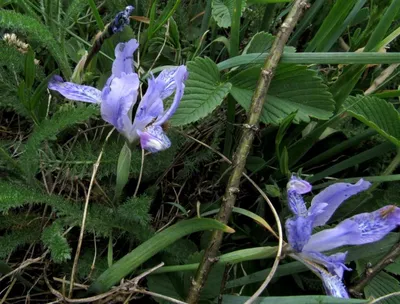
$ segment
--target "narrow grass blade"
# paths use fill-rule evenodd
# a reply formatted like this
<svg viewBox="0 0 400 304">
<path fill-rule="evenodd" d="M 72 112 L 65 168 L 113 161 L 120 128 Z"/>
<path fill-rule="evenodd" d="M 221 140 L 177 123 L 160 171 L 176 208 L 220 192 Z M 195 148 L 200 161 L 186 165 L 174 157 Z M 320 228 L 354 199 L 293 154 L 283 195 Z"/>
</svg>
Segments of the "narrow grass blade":
<svg viewBox="0 0 400 304">
<path fill-rule="evenodd" d="M 233 229 L 215 220 L 202 218 L 204 219 L 193 219 L 185 221 L 182 221 L 164 230 L 137 247 L 128 254 L 116 262 L 108 269 L 100 275 L 100 277 L 89 287 L 89 293 L 101 293 L 107 291 L 115 284 L 128 275 L 150 258 L 159 252 L 179 239 L 189 234 L 200 231 L 217 229 L 229 233 L 234 233 Z"/>
<path fill-rule="evenodd" d="M 274 257 L 276 254 L 277 247 L 258 247 L 254 248 L 239 250 L 219 256 L 217 264 L 215 265 L 235 264 L 240 263 L 245 261 L 266 259 Z M 153 272 L 152 274 L 157 274 L 170 272 L 187 271 L 192 271 L 197 269 L 200 263 L 194 263 L 192 264 L 180 265 L 166 266 L 159 269 Z"/>
<path fill-rule="evenodd" d="M 321 179 L 332 175 L 359 164 L 371 159 L 375 158 L 395 149 L 397 147 L 390 142 L 386 142 L 373 148 L 351 157 L 313 176 L 309 180 L 310 183 L 313 183 Z"/>
<path fill-rule="evenodd" d="M 386 53 L 370 52 L 366 53 L 338 52 L 314 53 L 284 53 L 281 59 L 280 63 L 310 64 L 385 64 L 400 63 L 400 53 Z M 234 57 L 221 62 L 217 64 L 219 71 L 239 66 L 253 64 L 262 64 L 269 53 L 253 53 Z"/>
</svg>

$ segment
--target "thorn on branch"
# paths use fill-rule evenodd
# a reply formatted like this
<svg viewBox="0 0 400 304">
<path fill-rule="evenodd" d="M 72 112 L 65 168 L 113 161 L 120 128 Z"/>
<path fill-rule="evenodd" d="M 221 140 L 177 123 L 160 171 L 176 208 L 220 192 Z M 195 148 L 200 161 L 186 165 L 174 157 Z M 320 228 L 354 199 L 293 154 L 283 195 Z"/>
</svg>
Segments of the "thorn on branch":
<svg viewBox="0 0 400 304">
<path fill-rule="evenodd" d="M 259 127 L 257 125 L 243 124 L 243 127 L 247 129 L 253 130 L 253 131 L 257 132 L 259 131 Z"/>
<path fill-rule="evenodd" d="M 230 187 L 229 190 L 228 189 L 230 195 L 232 195 L 236 194 L 240 192 L 240 189 L 236 187 Z"/>
</svg>

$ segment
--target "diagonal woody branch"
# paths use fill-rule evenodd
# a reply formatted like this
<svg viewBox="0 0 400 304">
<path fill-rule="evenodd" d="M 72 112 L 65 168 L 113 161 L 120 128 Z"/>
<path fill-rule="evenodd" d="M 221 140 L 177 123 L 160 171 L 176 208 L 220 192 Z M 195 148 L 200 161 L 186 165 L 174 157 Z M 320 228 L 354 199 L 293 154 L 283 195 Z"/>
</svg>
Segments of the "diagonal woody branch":
<svg viewBox="0 0 400 304">
<path fill-rule="evenodd" d="M 226 224 L 230 217 L 236 200 L 236 196 L 239 191 L 240 180 L 245 166 L 246 160 L 254 139 L 255 133 L 257 130 L 260 117 L 264 102 L 272 79 L 283 52 L 284 47 L 290 35 L 307 5 L 307 0 L 295 0 L 291 10 L 282 24 L 271 49 L 269 55 L 264 62 L 252 100 L 247 122 L 244 126 L 241 138 L 233 159 L 233 169 L 228 182 L 220 210 L 217 216 L 218 220 Z M 218 259 L 217 255 L 223 238 L 223 233 L 218 231 L 214 231 L 210 241 L 191 285 L 187 300 L 188 304 L 194 304 L 198 302 L 200 293 L 206 281 L 212 266 Z M 280 239 L 282 240 L 281 227 L 280 230 Z"/>
</svg>

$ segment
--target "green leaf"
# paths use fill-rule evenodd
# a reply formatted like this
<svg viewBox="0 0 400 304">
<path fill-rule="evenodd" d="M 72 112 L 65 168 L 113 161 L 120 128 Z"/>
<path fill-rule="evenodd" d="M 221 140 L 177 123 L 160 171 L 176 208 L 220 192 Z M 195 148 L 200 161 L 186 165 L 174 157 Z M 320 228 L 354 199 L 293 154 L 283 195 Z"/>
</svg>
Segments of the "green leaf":
<svg viewBox="0 0 400 304">
<path fill-rule="evenodd" d="M 281 120 L 285 118 L 292 113 L 297 111 L 294 122 L 309 122 L 311 117 L 319 119 L 327 119 L 331 116 L 334 109 L 334 102 L 331 95 L 315 71 L 308 69 L 304 66 L 292 65 L 279 65 L 268 92 L 261 116 L 261 121 L 265 123 L 279 124 Z M 250 106 L 252 96 L 256 86 L 260 71 L 260 67 L 252 67 L 237 74 L 230 79 L 232 86 L 231 93 L 238 103 L 248 110 Z"/>
<path fill-rule="evenodd" d="M 254 247 L 256 248 L 251 248 L 239 250 L 224 254 L 218 257 L 217 265 L 235 264 L 240 263 L 246 261 L 256 260 L 260 260 L 274 257 L 276 254 L 277 247 Z M 199 263 L 192 263 L 194 264 L 177 265 L 169 266 L 165 266 L 155 271 L 150 275 L 155 274 L 171 272 L 184 271 L 190 271 L 195 270 L 199 267 Z M 302 268 L 307 269 L 305 266 Z M 266 274 L 263 278 L 265 279 Z"/>
<path fill-rule="evenodd" d="M 181 1 L 182 0 L 169 0 L 163 11 L 160 16 L 157 17 L 156 21 L 157 21 L 152 29 L 150 38 L 151 37 L 163 26 L 174 13 L 177 9 L 178 8 Z"/>
<path fill-rule="evenodd" d="M 132 154 L 130 149 L 127 144 L 124 144 L 124 145 L 121 150 L 118 160 L 116 177 L 116 181 L 115 198 L 118 199 L 129 178 L 129 174 Z"/>
<path fill-rule="evenodd" d="M 394 262 L 386 267 L 385 270 L 394 274 L 399 275 L 400 275 L 400 258 L 397 258 Z"/>
<path fill-rule="evenodd" d="M 391 53 L 368 52 L 362 53 L 348 52 L 306 53 L 297 53 L 285 52 L 282 56 L 280 63 L 305 64 L 310 64 L 314 65 L 319 64 L 384 64 L 399 63 L 400 61 L 399 57 L 400 53 L 390 52 Z M 219 71 L 242 65 L 257 64 L 262 64 L 265 60 L 265 58 L 269 55 L 267 51 L 264 53 L 254 53 L 246 54 L 227 59 L 217 64 Z"/>
<path fill-rule="evenodd" d="M 36 41 L 40 43 L 48 49 L 52 55 L 59 65 L 65 77 L 68 78 L 72 75 L 72 72 L 66 58 L 64 53 L 60 46 L 46 26 L 40 23 L 34 18 L 20 14 L 10 10 L 0 10 L 0 27 L 14 31 L 23 33 L 28 39 Z"/>
<path fill-rule="evenodd" d="M 173 243 L 186 235 L 196 232 L 206 230 L 221 230 L 227 233 L 234 233 L 233 229 L 215 220 L 207 219 L 190 219 L 192 220 L 181 221 L 157 234 L 147 241 L 143 243 L 115 263 L 98 278 L 90 287 L 89 292 L 98 293 L 104 292 L 110 289 L 115 284 L 135 270 L 138 267 L 153 256 Z"/>
<path fill-rule="evenodd" d="M 275 153 L 279 163 L 281 173 L 284 174 L 288 173 L 289 170 L 288 165 L 288 153 L 286 145 L 282 147 L 281 144 L 286 133 L 296 115 L 296 113 L 292 113 L 284 119 L 283 120 L 280 125 L 275 139 L 275 145 L 276 149 Z"/>
<path fill-rule="evenodd" d="M 345 107 L 347 108 L 347 112 L 368 126 L 376 130 L 380 134 L 397 146 L 400 146 L 400 113 L 396 110 L 392 104 L 382 99 L 374 97 L 364 96 L 359 95 L 355 97 L 351 96 L 346 101 Z"/>
<path fill-rule="evenodd" d="M 368 298 L 372 297 L 376 298 L 387 295 L 391 293 L 398 292 L 400 291 L 400 282 L 395 278 L 389 274 L 383 272 L 379 272 L 370 282 L 364 289 L 365 296 Z M 378 302 L 380 303 L 385 304 L 398 304 L 400 299 L 396 296 Z"/>
<path fill-rule="evenodd" d="M 252 37 L 250 41 L 246 46 L 242 54 L 258 53 L 262 53 L 269 52 L 271 48 L 275 38 L 272 34 L 265 32 L 258 32 Z M 286 52 L 290 52 L 294 53 L 296 48 L 292 47 L 285 46 L 284 51 Z"/>
<path fill-rule="evenodd" d="M 47 90 L 47 86 L 49 81 L 53 76 L 55 74 L 59 71 L 57 70 L 48 75 L 36 88 L 31 97 L 29 101 L 30 105 L 30 107 L 36 114 L 36 118 L 38 119 L 39 123 L 43 121 L 43 119 L 45 119 L 47 112 L 47 97 L 45 100 L 43 97 Z"/>
<path fill-rule="evenodd" d="M 258 215 L 248 210 L 241 208 L 237 207 L 233 207 L 233 212 L 236 213 L 246 216 L 252 219 L 259 224 L 268 230 L 272 232 L 273 232 L 273 230 L 266 220 Z M 201 214 L 202 218 L 203 217 L 218 213 L 220 209 L 219 208 L 217 209 L 211 210 Z"/>
<path fill-rule="evenodd" d="M 310 52 L 315 51 L 320 52 L 327 51 L 330 49 L 326 46 L 331 38 L 341 27 L 353 7 L 358 0 L 339 0 L 335 2 L 333 8 L 329 12 L 328 16 L 327 16 L 312 40 L 306 48 L 306 52 Z"/>
<path fill-rule="evenodd" d="M 213 111 L 218 106 L 219 106 L 227 95 L 231 87 L 231 83 L 221 82 L 220 74 L 216 65 L 210 58 L 196 58 L 195 61 L 189 62 L 188 65 L 189 76 L 185 88 L 185 92 L 179 107 L 171 119 L 171 123 L 176 126 L 179 126 L 191 123 L 205 117 Z"/>
<path fill-rule="evenodd" d="M 45 228 L 42 234 L 41 238 L 45 246 L 50 249 L 51 256 L 54 262 L 59 263 L 65 262 L 71 258 L 71 248 L 68 243 L 66 239 L 63 235 L 64 230 L 61 224 L 56 221 L 50 226 Z"/>
<path fill-rule="evenodd" d="M 177 278 L 171 275 L 164 274 L 150 276 L 146 277 L 149 290 L 153 292 L 167 296 L 180 301 L 185 301 L 185 293 L 183 289 L 183 282 Z M 161 304 L 169 304 L 170 302 L 166 300 L 155 297 L 153 299 L 157 302 Z"/>
<path fill-rule="evenodd" d="M 212 0 L 212 15 L 214 19 L 217 23 L 219 27 L 227 28 L 231 26 L 232 18 L 233 14 L 233 10 L 235 6 L 235 0 Z M 246 0 L 242 0 L 242 13 L 246 7 Z"/>
<path fill-rule="evenodd" d="M 357 154 L 346 159 L 324 170 L 319 172 L 313 176 L 310 177 L 308 181 L 311 183 L 313 183 L 319 180 L 328 176 L 331 176 L 337 173 L 358 165 L 371 159 L 381 156 L 390 151 L 394 150 L 395 146 L 389 142 L 385 142 L 372 148 Z"/>
<path fill-rule="evenodd" d="M 25 77 L 25 82 L 28 89 L 31 89 L 33 85 L 35 78 L 36 71 L 36 67 L 34 62 L 35 56 L 35 54 L 31 47 L 29 47 L 29 49 L 25 57 L 25 67 L 24 71 Z"/>
<path fill-rule="evenodd" d="M 277 304 L 308 304 L 312 303 L 325 304 L 353 304 L 368 303 L 368 300 L 351 299 L 347 299 L 339 298 L 328 296 L 299 296 L 277 297 L 260 297 L 253 303 L 258 304 L 268 304 L 272 303 Z M 222 303 L 225 304 L 241 304 L 246 302 L 251 297 L 242 296 L 224 295 Z"/>
</svg>

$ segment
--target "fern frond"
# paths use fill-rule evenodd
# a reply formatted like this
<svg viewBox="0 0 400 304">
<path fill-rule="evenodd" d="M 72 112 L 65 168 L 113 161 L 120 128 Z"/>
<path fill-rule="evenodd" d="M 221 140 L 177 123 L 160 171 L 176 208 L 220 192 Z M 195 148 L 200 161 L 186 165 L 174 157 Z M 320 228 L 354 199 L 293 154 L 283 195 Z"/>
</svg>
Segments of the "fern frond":
<svg viewBox="0 0 400 304">
<path fill-rule="evenodd" d="M 52 225 L 44 229 L 42 234 L 41 239 L 44 244 L 50 251 L 53 261 L 57 263 L 61 263 L 71 258 L 71 248 L 68 243 L 66 238 L 62 235 L 64 230 L 61 224 L 56 220 Z"/>
<path fill-rule="evenodd" d="M 19 230 L 14 230 L 4 235 L 0 239 L 0 260 L 5 258 L 19 247 L 24 245 L 33 243 L 40 239 L 40 226 L 33 226 L 25 227 Z"/>
<path fill-rule="evenodd" d="M 0 40 L 0 50 L 1 48 L 0 57 L 0 66 L 4 66 L 8 68 L 8 70 L 17 72 L 18 73 L 23 71 L 24 69 L 24 55 L 16 50 L 16 49 L 4 42 L 4 41 Z"/>
<path fill-rule="evenodd" d="M 65 77 L 69 79 L 72 74 L 72 72 L 64 52 L 49 30 L 42 24 L 34 18 L 17 13 L 13 11 L 1 9 L 0 12 L 0 27 L 21 33 L 25 35 L 28 40 L 32 40 L 36 41 L 40 43 L 49 50 L 51 54 L 57 62 Z"/>
<path fill-rule="evenodd" d="M 152 199 L 146 195 L 143 195 L 139 197 L 131 197 L 124 203 L 118 207 L 116 212 L 118 217 L 125 220 L 127 222 L 135 222 L 143 226 L 149 225 L 150 219 L 149 211 Z"/>
<path fill-rule="evenodd" d="M 33 178 L 38 168 L 39 162 L 38 151 L 43 141 L 47 140 L 55 136 L 60 132 L 69 127 L 75 124 L 86 120 L 98 113 L 98 109 L 92 105 L 88 107 L 82 107 L 76 108 L 70 107 L 67 111 L 57 112 L 51 119 L 44 121 L 41 125 L 37 126 L 27 142 L 25 151 L 20 160 L 26 170 L 27 178 Z"/>
</svg>

